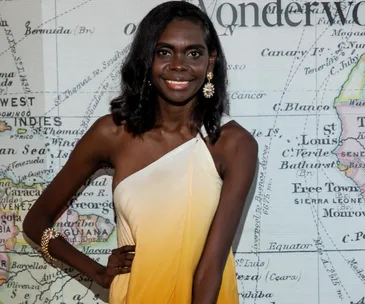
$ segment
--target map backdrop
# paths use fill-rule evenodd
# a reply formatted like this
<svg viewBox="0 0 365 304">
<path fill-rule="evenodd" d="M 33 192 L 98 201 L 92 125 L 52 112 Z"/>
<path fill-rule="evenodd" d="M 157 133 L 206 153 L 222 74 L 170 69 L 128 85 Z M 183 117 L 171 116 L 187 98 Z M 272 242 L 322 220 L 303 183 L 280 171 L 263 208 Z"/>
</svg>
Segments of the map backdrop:
<svg viewBox="0 0 365 304">
<path fill-rule="evenodd" d="M 201 1 L 190 1 L 206 11 L 216 26 L 228 60 L 231 116 L 254 135 L 260 146 L 257 180 L 247 207 L 234 243 L 240 303 L 251 304 L 365 304 L 365 41 L 365 1 L 310 2 L 300 1 Z M 140 19 L 161 0 L 73 0 L 53 1 L 0 0 L 0 304 L 24 303 L 107 303 L 107 292 L 82 275 L 64 265 L 64 272 L 48 266 L 22 233 L 22 222 L 27 211 L 64 164 L 76 143 L 96 119 L 108 112 L 108 102 L 118 93 L 119 69 Z M 111 250 L 117 246 L 111 187 L 112 172 L 105 169 L 99 171 L 71 201 L 69 210 L 58 220 L 57 226 L 68 236 L 68 240 L 81 251 L 104 264 Z"/>
</svg>

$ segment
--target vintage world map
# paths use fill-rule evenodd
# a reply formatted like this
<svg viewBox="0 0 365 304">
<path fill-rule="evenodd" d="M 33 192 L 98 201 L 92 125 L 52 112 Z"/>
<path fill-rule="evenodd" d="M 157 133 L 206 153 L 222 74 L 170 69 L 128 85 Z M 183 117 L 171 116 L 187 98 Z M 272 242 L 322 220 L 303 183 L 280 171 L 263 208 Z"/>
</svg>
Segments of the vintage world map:
<svg viewBox="0 0 365 304">
<path fill-rule="evenodd" d="M 235 0 L 228 1 L 190 1 L 206 11 L 215 25 L 227 56 L 229 77 L 230 115 L 255 136 L 260 146 L 257 177 L 246 205 L 234 244 L 240 304 L 365 304 L 365 20 L 365 1 L 304 2 L 272 1 L 247 2 Z M 76 143 L 98 117 L 108 113 L 109 101 L 119 93 L 119 69 L 140 19 L 153 7 L 163 1 L 70 0 L 51 1 L 0 0 L 0 304 L 37 303 L 108 303 L 108 292 L 66 265 L 60 270 L 47 265 L 22 231 L 22 222 L 29 209 L 67 160 Z M 111 189 L 112 170 L 104 169 L 97 172 L 71 200 L 68 208 L 55 225 L 67 235 L 67 240 L 81 251 L 104 264 L 112 249 L 116 247 L 116 227 Z"/>
</svg>

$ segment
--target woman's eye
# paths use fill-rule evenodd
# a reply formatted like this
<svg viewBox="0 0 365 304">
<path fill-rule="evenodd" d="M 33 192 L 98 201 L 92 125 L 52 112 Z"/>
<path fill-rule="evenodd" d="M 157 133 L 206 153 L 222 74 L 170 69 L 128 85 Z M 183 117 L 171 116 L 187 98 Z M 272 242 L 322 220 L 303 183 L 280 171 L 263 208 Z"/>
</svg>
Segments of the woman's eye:
<svg viewBox="0 0 365 304">
<path fill-rule="evenodd" d="M 159 55 L 166 56 L 170 54 L 167 50 L 160 50 L 156 53 Z"/>
<path fill-rule="evenodd" d="M 194 51 L 190 52 L 188 56 L 197 58 L 198 57 L 202 54 L 201 53 L 197 51 Z"/>
</svg>

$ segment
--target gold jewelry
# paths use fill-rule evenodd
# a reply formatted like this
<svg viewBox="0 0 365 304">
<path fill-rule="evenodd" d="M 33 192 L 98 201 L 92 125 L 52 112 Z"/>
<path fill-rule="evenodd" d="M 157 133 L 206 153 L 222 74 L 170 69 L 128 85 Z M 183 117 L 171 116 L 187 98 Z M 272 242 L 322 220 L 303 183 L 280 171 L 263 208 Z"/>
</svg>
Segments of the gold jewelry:
<svg viewBox="0 0 365 304">
<path fill-rule="evenodd" d="M 50 255 L 48 249 L 50 239 L 51 240 L 63 235 L 57 231 L 53 228 L 48 228 L 44 230 L 44 231 L 41 238 L 41 251 L 44 258 L 47 261 L 53 266 L 55 265 L 52 263 L 58 261 Z"/>
<path fill-rule="evenodd" d="M 214 94 L 214 84 L 211 83 L 211 81 L 213 78 L 213 73 L 211 72 L 210 71 L 207 75 L 208 83 L 205 84 L 203 88 L 203 93 L 205 98 L 211 98 Z"/>
</svg>

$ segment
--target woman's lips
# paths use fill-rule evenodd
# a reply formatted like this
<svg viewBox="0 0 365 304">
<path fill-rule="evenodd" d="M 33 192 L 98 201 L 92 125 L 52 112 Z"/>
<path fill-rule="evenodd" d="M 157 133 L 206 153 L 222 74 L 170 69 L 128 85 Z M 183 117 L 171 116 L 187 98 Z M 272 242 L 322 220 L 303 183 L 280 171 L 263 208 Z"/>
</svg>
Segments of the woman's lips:
<svg viewBox="0 0 365 304">
<path fill-rule="evenodd" d="M 175 90 L 182 90 L 187 88 L 189 84 L 189 81 L 181 81 L 169 80 L 165 80 L 165 83 L 166 81 L 168 87 Z"/>
</svg>

